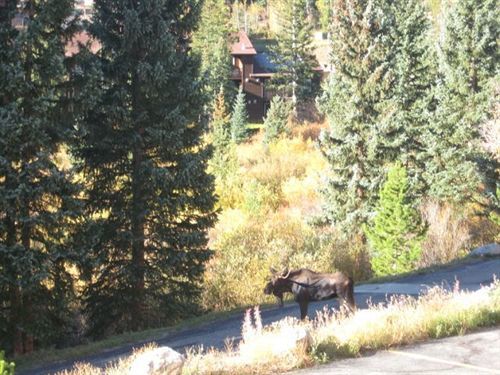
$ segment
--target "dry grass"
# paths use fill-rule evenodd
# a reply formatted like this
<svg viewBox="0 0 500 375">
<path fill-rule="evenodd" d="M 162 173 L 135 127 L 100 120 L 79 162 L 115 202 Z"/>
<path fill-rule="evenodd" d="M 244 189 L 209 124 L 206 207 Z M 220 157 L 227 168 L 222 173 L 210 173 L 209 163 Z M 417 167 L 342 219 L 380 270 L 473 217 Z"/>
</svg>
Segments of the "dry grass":
<svg viewBox="0 0 500 375">
<path fill-rule="evenodd" d="M 236 345 L 228 343 L 226 349 L 205 351 L 201 348 L 187 352 L 183 374 L 239 374 L 272 374 L 286 371 L 348 356 L 358 356 L 362 351 L 392 347 L 429 339 L 464 333 L 478 327 L 499 325 L 500 321 L 500 282 L 496 282 L 473 293 L 460 291 L 457 284 L 452 292 L 439 287 L 432 288 L 417 299 L 405 296 L 390 299 L 384 304 L 374 305 L 366 310 L 359 310 L 353 315 L 347 316 L 342 312 L 326 310 L 318 314 L 316 319 L 304 322 L 287 318 L 263 328 L 258 309 L 246 313 L 242 329 L 242 341 Z M 90 375 L 99 374 L 98 370 L 88 365 L 81 364 L 72 371 L 61 373 L 65 375 Z M 113 375 L 126 372 L 130 364 L 129 358 L 105 370 L 106 374 Z M 297 332 L 308 331 L 307 339 L 295 344 Z"/>
<path fill-rule="evenodd" d="M 474 293 L 463 292 L 458 290 L 458 284 L 454 291 L 447 291 L 439 287 L 432 288 L 418 299 L 410 297 L 399 297 L 390 299 L 387 306 L 382 305 L 372 306 L 367 310 L 358 311 L 354 316 L 346 318 L 338 314 L 319 316 L 317 329 L 314 336 L 316 353 L 329 359 L 355 355 L 365 350 L 382 349 L 421 341 L 431 338 L 436 338 L 465 333 L 476 327 L 496 325 L 500 323 L 500 285 L 497 281 L 489 287 L 485 287 Z"/>
<path fill-rule="evenodd" d="M 448 204 L 442 204 L 432 201 L 427 201 L 422 208 L 422 217 L 428 224 L 427 236 L 422 245 L 422 257 L 420 263 L 420 267 L 425 267 L 440 264 L 444 264 L 456 259 L 464 256 L 467 252 L 471 239 L 471 230 L 470 225 L 466 218 L 462 217 Z"/>
</svg>

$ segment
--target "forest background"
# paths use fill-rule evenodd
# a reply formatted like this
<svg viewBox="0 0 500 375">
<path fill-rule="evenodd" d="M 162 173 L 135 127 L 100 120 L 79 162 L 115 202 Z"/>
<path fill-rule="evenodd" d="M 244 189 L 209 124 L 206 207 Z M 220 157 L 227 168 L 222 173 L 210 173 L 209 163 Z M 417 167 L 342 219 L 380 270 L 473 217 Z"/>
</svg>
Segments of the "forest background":
<svg viewBox="0 0 500 375">
<path fill-rule="evenodd" d="M 394 275 L 459 259 L 474 247 L 499 240 L 499 213 L 498 30 L 499 10 L 495 1 L 434 1 L 290 0 L 231 2 L 217 0 L 193 1 L 95 1 L 92 18 L 81 21 L 71 0 L 0 1 L 0 347 L 18 356 L 40 348 L 68 346 L 122 332 L 172 325 L 190 316 L 272 301 L 261 293 L 270 268 L 305 267 L 324 272 L 343 271 L 358 281 L 377 276 Z M 268 54 L 278 67 L 272 82 L 276 95 L 263 125 L 247 124 L 243 95 L 228 79 L 231 70 L 230 35 L 244 28 L 253 40 L 274 40 Z M 83 29 L 102 44 L 97 54 L 90 43 L 74 55 L 65 54 L 66 42 Z M 314 76 L 315 50 L 328 49 L 331 74 L 318 85 Z M 23 27 L 14 27 L 11 21 L 19 13 L 24 15 Z M 313 38 L 315 30 L 327 36 L 319 42 Z"/>
</svg>

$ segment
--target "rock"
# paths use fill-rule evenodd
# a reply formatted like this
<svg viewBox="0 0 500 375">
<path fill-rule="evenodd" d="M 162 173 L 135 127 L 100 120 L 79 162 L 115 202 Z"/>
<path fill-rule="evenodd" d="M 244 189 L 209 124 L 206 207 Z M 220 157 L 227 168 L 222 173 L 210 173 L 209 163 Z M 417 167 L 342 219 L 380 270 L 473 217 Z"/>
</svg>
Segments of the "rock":
<svg viewBox="0 0 500 375">
<path fill-rule="evenodd" d="M 276 355 L 281 355 L 294 350 L 301 347 L 307 351 L 310 347 L 312 342 L 312 338 L 309 332 L 306 328 L 302 327 L 286 327 L 279 332 L 279 337 L 282 345 L 277 345 L 272 347 L 271 351 Z"/>
<path fill-rule="evenodd" d="M 180 375 L 185 361 L 184 356 L 169 347 L 163 346 L 137 355 L 132 362 L 129 369 L 129 375 L 151 375 L 155 374 L 170 375 Z"/>
<path fill-rule="evenodd" d="M 491 244 L 485 245 L 481 247 L 477 248 L 470 253 L 471 256 L 481 257 L 486 256 L 496 256 L 500 255 L 500 244 L 492 243 Z"/>
</svg>

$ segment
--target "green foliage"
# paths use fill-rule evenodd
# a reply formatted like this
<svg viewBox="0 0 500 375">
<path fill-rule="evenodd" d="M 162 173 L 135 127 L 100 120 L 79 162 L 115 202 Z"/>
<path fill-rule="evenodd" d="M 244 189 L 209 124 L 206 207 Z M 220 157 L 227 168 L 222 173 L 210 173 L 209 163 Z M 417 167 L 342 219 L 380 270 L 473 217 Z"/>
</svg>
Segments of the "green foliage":
<svg viewBox="0 0 500 375">
<path fill-rule="evenodd" d="M 316 6 L 320 14 L 320 23 L 322 30 L 327 31 L 329 28 L 333 14 L 333 1 L 335 0 L 316 0 Z"/>
<path fill-rule="evenodd" d="M 244 199 L 242 208 L 249 214 L 259 214 L 275 210 L 283 203 L 283 196 L 281 182 L 274 179 L 269 180 L 264 182 L 253 179 L 251 181 L 247 181 L 244 185 Z"/>
<path fill-rule="evenodd" d="M 380 123 L 373 135 L 377 140 L 378 145 L 376 150 L 378 159 L 385 159 L 391 162 L 398 160 L 405 166 L 408 174 L 411 194 L 418 198 L 425 196 L 429 189 L 423 177 L 426 169 L 425 163 L 428 156 L 425 152 L 425 135 L 429 128 L 429 124 L 433 121 L 435 102 L 433 91 L 437 76 L 436 58 L 432 44 L 431 29 L 428 13 L 421 0 L 415 0 L 403 1 L 390 1 L 390 11 L 394 22 L 389 35 L 392 41 L 392 46 L 385 63 L 390 65 L 389 75 L 390 75 L 386 97 L 381 107 L 381 118 Z"/>
<path fill-rule="evenodd" d="M 380 192 L 380 197 L 374 217 L 368 225 L 364 226 L 364 231 L 368 239 L 369 244 L 372 250 L 372 268 L 377 276 L 382 276 L 412 271 L 416 266 L 421 254 L 421 243 L 424 232 L 424 228 L 420 225 L 419 215 L 408 200 L 408 180 L 405 168 L 400 165 L 395 165 L 388 172 L 387 179 Z"/>
<path fill-rule="evenodd" d="M 238 163 L 235 145 L 232 143 L 231 134 L 231 126 L 230 117 L 226 108 L 224 92 L 221 90 L 215 101 L 211 124 L 211 134 L 214 151 L 209 163 L 210 172 L 214 174 L 216 178 L 216 193 L 221 207 L 231 207 L 235 205 L 234 193 L 241 190 L 240 181 L 240 177 L 238 173 Z"/>
<path fill-rule="evenodd" d="M 321 187 L 325 198 L 325 216 L 328 221 L 343 227 L 346 233 L 358 229 L 360 224 L 366 222 L 376 201 L 376 195 L 382 179 L 386 158 L 379 150 L 380 137 L 376 136 L 382 116 L 380 107 L 384 101 L 390 79 L 388 59 L 391 48 L 389 36 L 389 28 L 392 18 L 383 3 L 367 1 L 337 0 L 334 4 L 334 15 L 331 30 L 333 71 L 319 101 L 319 108 L 326 115 L 329 125 L 328 131 L 321 134 L 320 141 L 321 149 L 329 164 L 330 172 L 326 185 Z"/>
<path fill-rule="evenodd" d="M 426 165 L 425 177 L 430 187 L 430 194 L 437 199 L 462 203 L 472 200 L 478 200 L 478 192 L 481 191 L 483 205 L 493 196 L 500 179 L 491 156 L 487 155 L 479 144 L 480 140 L 479 132 L 481 124 L 492 118 L 491 101 L 498 99 L 492 94 L 491 82 L 499 73 L 498 62 L 500 58 L 498 50 L 500 9 L 496 0 L 466 0 L 455 2 L 445 19 L 439 51 L 441 81 L 436 90 L 438 104 L 436 115 L 427 138 L 426 147 L 430 155 Z"/>
<path fill-rule="evenodd" d="M 215 202 L 213 177 L 206 172 L 211 149 L 205 146 L 203 138 L 206 128 L 201 111 L 206 103 L 197 79 L 199 66 L 196 58 L 190 52 L 190 40 L 185 37 L 191 35 L 198 19 L 198 1 L 171 2 L 167 1 L 153 1 L 137 2 L 104 0 L 96 3 L 90 33 L 103 44 L 98 55 L 82 54 L 80 63 L 85 84 L 78 90 L 82 111 L 78 124 L 81 134 L 74 146 L 80 171 L 86 182 L 86 226 L 82 232 L 80 255 L 82 275 L 87 282 L 84 294 L 85 309 L 90 327 L 88 332 L 95 336 L 167 324 L 196 311 L 204 265 L 211 255 L 207 245 L 207 230 L 215 220 L 214 206 Z"/>
<path fill-rule="evenodd" d="M 248 114 L 246 108 L 246 98 L 245 94 L 240 86 L 238 93 L 235 99 L 231 119 L 231 138 L 234 143 L 240 143 L 244 141 L 248 138 L 248 132 L 247 128 L 248 118 Z"/>
<path fill-rule="evenodd" d="M 281 135 L 287 132 L 288 128 L 287 127 L 288 122 L 291 112 L 291 107 L 290 103 L 281 98 L 282 97 L 275 95 L 271 101 L 270 108 L 264 121 L 265 134 L 264 139 L 264 143 L 268 144 L 269 143 L 276 139 Z"/>
<path fill-rule="evenodd" d="M 322 272 L 342 271 L 350 275 L 356 280 L 367 280 L 370 275 L 369 258 L 364 245 L 358 238 L 341 239 L 338 234 L 325 228 L 311 227 L 300 218 L 272 211 L 265 214 L 251 212 L 247 214 L 238 210 L 229 210 L 221 215 L 221 221 L 216 228 L 214 247 L 215 254 L 208 266 L 205 276 L 205 287 L 203 295 L 204 306 L 209 309 L 218 310 L 225 310 L 244 305 L 251 305 L 274 301 L 262 294 L 262 289 L 269 277 L 269 267 L 280 268 L 286 267 L 295 268 L 305 267 Z"/>
<path fill-rule="evenodd" d="M 330 131 L 322 135 L 321 142 L 322 150 L 331 167 L 331 175 L 324 190 L 327 202 L 326 215 L 328 220 L 345 228 L 359 228 L 359 224 L 366 222 L 373 209 L 386 165 L 399 160 L 405 165 L 409 173 L 412 194 L 422 197 L 428 188 L 422 176 L 425 170 L 425 138 L 433 109 L 432 90 L 435 74 L 433 55 L 429 48 L 429 24 L 425 10 L 420 1 L 373 2 L 369 1 L 337 0 L 334 4 L 334 16 L 331 29 L 333 73 L 319 101 L 320 110 L 327 115 Z"/>
<path fill-rule="evenodd" d="M 64 51 L 65 42 L 75 31 L 75 20 L 71 17 L 73 0 L 56 0 L 48 2 L 31 2 L 7 1 L 0 8 L 0 253 L 0 345 L 18 355 L 32 351 L 35 344 L 50 345 L 65 339 L 67 335 L 70 304 L 74 301 L 73 280 L 67 268 L 75 260 L 70 241 L 74 231 L 74 224 L 80 211 L 77 198 L 78 186 L 74 184 L 71 171 L 56 165 L 55 156 L 59 147 L 71 137 L 73 129 L 66 106 L 68 73 Z M 26 27 L 19 30 L 14 28 L 11 21 L 19 9 L 23 10 Z"/>
<path fill-rule="evenodd" d="M 222 85 L 227 100 L 230 100 L 234 94 L 233 84 L 229 79 L 231 72 L 231 57 L 228 40 L 230 32 L 230 15 L 229 8 L 224 0 L 205 0 L 201 12 L 200 19 L 193 37 L 193 51 L 200 57 L 201 63 L 200 71 L 203 78 L 204 88 L 208 96 L 209 103 L 213 102 Z"/>
<path fill-rule="evenodd" d="M 4 351 L 0 351 L 0 375 L 14 375 L 15 365 L 12 361 L 10 363 L 6 361 L 4 355 Z"/>
<path fill-rule="evenodd" d="M 322 246 L 314 232 L 300 221 L 277 214 L 267 217 L 255 215 L 231 231 L 225 232 L 219 237 L 214 245 L 217 252 L 208 267 L 205 279 L 205 289 L 203 298 L 205 306 L 210 309 L 222 310 L 244 305 L 258 304 L 268 300 L 262 293 L 262 289 L 269 275 L 269 267 L 311 267 L 318 270 L 318 264 L 323 264 L 324 271 L 332 271 L 331 263 L 322 263 L 322 259 L 327 259 L 330 250 L 329 246 Z M 240 282 L 246 280 L 245 284 Z"/>
<path fill-rule="evenodd" d="M 231 164 L 231 128 L 230 117 L 227 111 L 225 101 L 224 92 L 222 89 L 216 98 L 212 115 L 212 119 L 210 124 L 212 143 L 214 150 L 210 163 L 213 173 L 219 178 L 224 178 L 230 174 L 235 173 L 235 169 L 229 168 Z"/>
<path fill-rule="evenodd" d="M 314 97 L 318 87 L 315 83 L 315 74 L 313 70 L 317 65 L 313 52 L 312 37 L 312 26 L 307 16 L 307 0 L 280 0 L 277 7 L 280 30 L 276 36 L 276 45 L 271 47 L 270 56 L 272 62 L 277 65 L 277 70 L 272 79 L 271 83 L 276 91 L 281 97 L 291 99 L 294 112 L 297 113 L 297 102 L 303 102 Z"/>
</svg>

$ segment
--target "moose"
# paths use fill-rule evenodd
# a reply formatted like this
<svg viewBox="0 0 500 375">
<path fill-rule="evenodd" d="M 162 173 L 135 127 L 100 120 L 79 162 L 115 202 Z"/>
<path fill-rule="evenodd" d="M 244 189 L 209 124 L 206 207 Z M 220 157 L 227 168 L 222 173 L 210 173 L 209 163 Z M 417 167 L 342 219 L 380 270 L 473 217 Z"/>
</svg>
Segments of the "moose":
<svg viewBox="0 0 500 375">
<path fill-rule="evenodd" d="M 348 311 L 353 312 L 356 310 L 353 291 L 354 285 L 353 279 L 340 272 L 331 274 L 327 273 L 317 273 L 308 269 L 303 268 L 292 270 L 285 269 L 279 273 L 271 267 L 271 276 L 269 281 L 264 288 L 264 293 L 268 295 L 274 294 L 277 298 L 281 307 L 283 304 L 283 294 L 290 291 L 294 296 L 294 300 L 299 304 L 301 316 L 301 320 L 305 319 L 307 315 L 308 305 L 310 301 L 315 301 L 329 299 L 339 297 L 341 304 L 347 307 Z"/>
</svg>

